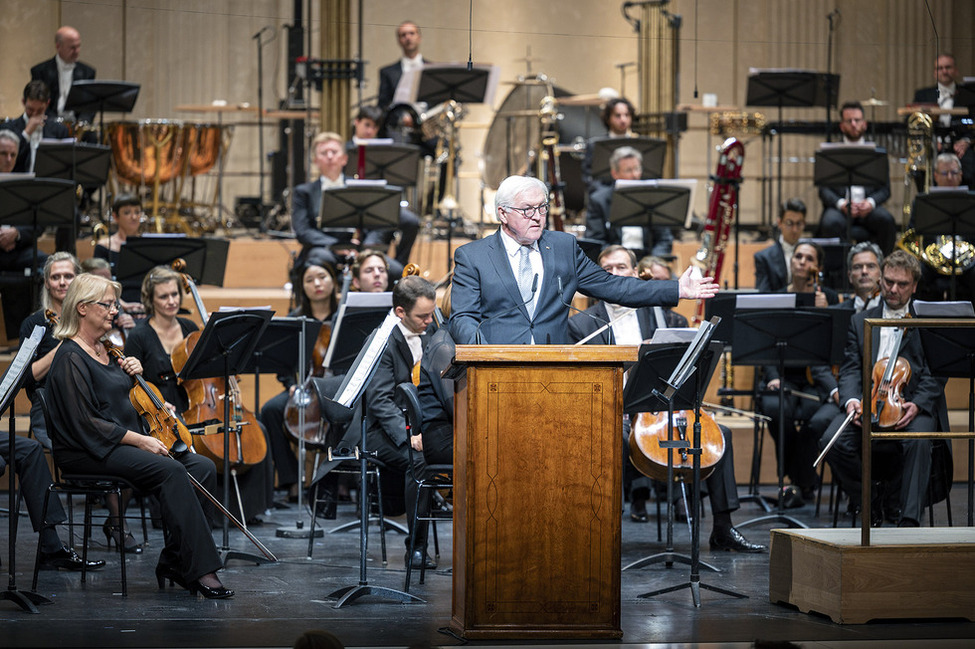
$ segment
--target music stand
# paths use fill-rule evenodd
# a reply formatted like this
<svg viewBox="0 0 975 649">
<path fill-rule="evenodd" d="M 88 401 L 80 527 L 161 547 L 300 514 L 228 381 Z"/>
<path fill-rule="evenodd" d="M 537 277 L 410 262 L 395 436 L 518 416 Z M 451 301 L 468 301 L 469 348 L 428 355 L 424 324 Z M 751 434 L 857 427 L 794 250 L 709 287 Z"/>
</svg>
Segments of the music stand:
<svg viewBox="0 0 975 649">
<path fill-rule="evenodd" d="M 104 134 L 104 112 L 131 112 L 139 95 L 140 84 L 122 81 L 94 80 L 74 80 L 72 84 L 65 102 L 65 110 L 71 110 L 78 114 L 87 112 L 99 114 L 99 131 Z"/>
<path fill-rule="evenodd" d="M 15 422 L 14 400 L 25 378 L 38 346 L 44 336 L 45 328 L 37 324 L 29 337 L 22 341 L 19 350 L 0 381 L 0 414 L 9 408 L 8 416 L 9 432 L 8 495 L 10 503 L 10 512 L 8 522 L 8 585 L 6 590 L 0 592 L 0 598 L 14 602 L 26 612 L 37 614 L 36 604 L 52 604 L 53 600 L 32 591 L 19 590 L 16 585 L 16 545 L 20 496 L 16 488 L 15 476 L 17 459 L 16 452 L 16 442 L 17 438 Z"/>
<path fill-rule="evenodd" d="M 850 145 L 848 146 L 831 146 L 819 149 L 815 154 L 814 183 L 817 187 L 830 186 L 843 186 L 847 188 L 847 196 L 851 196 L 851 187 L 855 185 L 874 186 L 887 186 L 889 182 L 889 168 L 886 149 L 860 145 Z M 846 217 L 847 227 L 847 240 L 850 240 L 850 230 L 853 218 L 851 213 Z"/>
<path fill-rule="evenodd" d="M 35 234 L 32 246 L 31 279 L 30 284 L 31 304 L 35 304 L 38 285 L 43 277 L 37 273 L 38 247 L 37 240 L 40 233 L 40 228 L 52 226 L 61 227 L 74 224 L 75 184 L 67 180 L 43 178 L 27 178 L 0 181 L 0 224 L 14 226 L 31 226 Z"/>
<path fill-rule="evenodd" d="M 370 334 L 381 324 L 392 307 L 392 294 L 388 292 L 378 293 L 351 292 L 340 305 L 333 323 L 333 331 L 322 363 L 334 376 L 346 373 L 357 358 L 359 351 Z"/>
<path fill-rule="evenodd" d="M 431 106 L 445 102 L 493 104 L 494 96 L 497 88 L 500 71 L 499 66 L 485 65 L 476 65 L 469 67 L 461 64 L 423 66 L 419 71 L 410 95 L 415 98 L 415 102 L 425 102 Z M 459 218 L 455 215 L 459 208 L 454 191 L 454 187 L 446 187 L 445 191 L 446 195 L 440 201 L 439 206 L 445 214 L 447 225 L 447 273 L 452 269 L 452 238 L 455 225 Z M 448 110 L 446 115 L 449 120 L 448 134 L 446 139 L 448 148 L 447 165 L 456 165 L 454 146 L 457 116 L 460 110 Z M 454 178 L 455 187 L 460 188 L 456 174 Z"/>
<path fill-rule="evenodd" d="M 391 185 L 410 187 L 417 185 L 420 166 L 420 147 L 410 144 L 364 144 L 355 147 L 349 156 L 349 160 L 345 168 L 345 176 L 350 179 L 358 171 L 360 150 L 364 149 L 365 165 L 365 173 L 358 179 L 384 180 Z"/>
<path fill-rule="evenodd" d="M 41 178 L 59 178 L 72 181 L 87 188 L 99 188 L 107 182 L 111 159 L 111 146 L 71 142 L 47 142 L 43 141 L 39 144 L 36 154 L 34 169 L 35 176 Z"/>
<path fill-rule="evenodd" d="M 230 377 L 241 372 L 257 344 L 261 333 L 272 316 L 272 311 L 260 309 L 241 310 L 212 313 L 196 344 L 179 375 L 180 380 L 187 380 L 222 377 L 226 385 L 230 385 Z M 231 471 L 229 455 L 230 415 L 230 399 L 225 397 L 223 426 L 224 446 L 223 468 L 224 484 L 223 503 L 230 503 L 230 487 Z M 221 553 L 225 564 L 232 559 L 241 559 L 259 564 L 269 563 L 272 559 L 230 549 L 229 543 L 229 519 L 224 517 Z M 240 432 L 238 427 L 234 432 L 239 436 Z"/>
<path fill-rule="evenodd" d="M 591 138 L 592 154 L 590 172 L 591 180 L 608 184 L 612 182 L 610 158 L 614 151 L 623 146 L 629 146 L 639 151 L 643 155 L 642 168 L 642 179 L 657 179 L 662 178 L 667 144 L 665 139 L 644 137 L 635 137 L 613 138 L 605 136 Z"/>
<path fill-rule="evenodd" d="M 942 191 L 918 195 L 915 199 L 913 210 L 916 231 L 922 235 L 938 235 L 950 233 L 952 243 L 959 237 L 971 240 L 975 237 L 975 192 L 964 192 Z M 957 272 L 952 272 L 950 276 L 950 300 L 956 300 Z M 957 247 L 952 245 L 950 258 L 953 269 L 957 269 L 958 263 L 955 257 Z"/>
<path fill-rule="evenodd" d="M 360 423 L 361 435 L 358 458 L 360 465 L 359 514 L 360 550 L 359 579 L 357 584 L 340 588 L 327 595 L 326 599 L 335 600 L 334 609 L 353 603 L 361 597 L 369 595 L 379 595 L 405 603 L 410 601 L 425 602 L 421 598 L 409 593 L 391 588 L 369 585 L 367 577 L 368 524 L 369 517 L 367 429 L 366 403 L 361 399 L 367 386 L 372 379 L 388 343 L 389 335 L 400 320 L 396 315 L 389 314 L 360 351 L 353 365 L 333 399 L 318 391 L 317 395 L 323 412 L 332 422 L 347 423 L 352 420 L 356 405 L 361 402 L 362 410 Z M 318 388 L 321 382 L 314 382 Z"/>
<path fill-rule="evenodd" d="M 394 229 L 399 227 L 399 214 L 402 191 L 399 187 L 377 184 L 372 181 L 364 181 L 364 183 L 326 189 L 322 194 L 319 218 L 319 227 L 323 230 L 339 229 L 356 230 L 363 232 L 368 229 Z"/>
<path fill-rule="evenodd" d="M 920 329 L 921 342 L 932 376 L 967 378 L 969 386 L 968 431 L 975 431 L 975 326 L 970 328 Z M 967 524 L 971 528 L 975 523 L 975 462 L 975 439 L 969 438 L 968 443 L 968 501 Z"/>
<path fill-rule="evenodd" d="M 650 344 L 641 346 L 638 363 L 631 369 L 624 393 L 624 412 L 630 415 L 632 422 L 639 413 L 667 411 L 669 416 L 668 441 L 660 444 L 672 448 L 690 448 L 688 441 L 675 441 L 673 431 L 673 411 L 678 410 L 693 410 L 696 393 L 696 382 L 687 382 L 668 400 L 662 396 L 668 386 L 667 381 L 679 364 L 688 346 L 680 343 Z M 669 569 L 675 561 L 691 566 L 692 556 L 674 552 L 673 530 L 674 526 L 673 504 L 674 498 L 673 488 L 674 476 L 672 452 L 668 452 L 667 483 L 667 526 L 666 545 L 663 552 L 639 559 L 625 566 L 622 570 L 635 569 L 654 563 L 664 563 Z M 706 353 L 704 376 L 711 377 L 720 357 L 721 344 L 714 342 Z M 693 501 L 687 508 L 689 521 L 695 520 L 699 513 L 699 503 Z M 715 572 L 721 572 L 718 568 L 701 560 L 700 565 Z"/>
<path fill-rule="evenodd" d="M 839 75 L 802 70 L 752 70 L 749 75 L 746 92 L 746 106 L 774 106 L 778 108 L 778 124 L 783 124 L 782 111 L 784 107 L 836 107 L 839 88 Z M 778 133 L 777 194 L 777 204 L 782 205 L 782 181 L 783 149 L 782 136 Z"/>
<path fill-rule="evenodd" d="M 308 342 L 317 340 L 322 323 L 312 318 L 300 317 L 278 317 L 270 320 L 258 339 L 254 351 L 245 364 L 242 373 L 253 373 L 255 377 L 255 397 L 254 412 L 260 412 L 260 375 L 262 371 L 280 375 L 299 376 L 295 390 L 301 390 L 305 383 L 307 369 L 311 364 L 314 345 Z M 278 527 L 275 532 L 277 537 L 292 538 L 307 538 L 312 534 L 317 538 L 325 534 L 320 530 L 304 530 L 304 520 L 298 519 L 293 527 Z M 304 485 L 305 445 L 304 436 L 298 436 L 298 485 Z M 299 429 L 303 431 L 305 422 L 305 408 L 299 405 Z M 303 489 L 299 488 L 297 507 L 299 514 L 303 511 L 302 503 Z"/>
<path fill-rule="evenodd" d="M 653 226 L 660 227 L 683 229 L 691 202 L 691 191 L 690 187 L 673 184 L 659 184 L 649 180 L 649 184 L 641 182 L 633 184 L 617 182 L 611 200 L 611 205 L 608 220 L 612 227 L 637 226 L 651 230 Z"/>
<path fill-rule="evenodd" d="M 692 504 L 695 514 L 692 520 L 691 533 L 691 556 L 689 580 L 684 583 L 641 594 L 639 598 L 648 598 L 686 588 L 690 589 L 694 606 L 701 607 L 700 588 L 738 598 L 748 598 L 745 595 L 701 582 L 700 577 L 700 539 L 701 427 L 701 408 L 704 392 L 720 357 L 721 344 L 711 342 L 718 318 L 702 323 L 694 339 L 683 349 L 683 355 L 679 360 L 669 378 L 665 382 L 666 388 L 662 393 L 654 389 L 654 396 L 668 401 L 668 439 L 673 441 L 660 442 L 661 447 L 668 446 L 668 482 L 672 482 L 673 447 L 682 445 L 681 441 L 673 439 L 673 399 L 685 385 L 690 377 L 694 376 L 692 405 L 694 414 L 693 434 L 690 447 L 685 452 L 692 456 Z M 668 519 L 672 518 L 672 510 L 668 509 Z"/>
<path fill-rule="evenodd" d="M 778 494 L 776 511 L 738 524 L 738 529 L 766 522 L 781 522 L 795 528 L 805 528 L 809 527 L 793 517 L 784 514 L 781 494 L 784 486 L 785 372 L 786 367 L 803 367 L 811 365 L 825 365 L 831 363 L 833 320 L 828 312 L 803 311 L 792 309 L 736 309 L 733 335 L 732 356 L 734 364 L 759 366 L 776 364 L 780 379 L 778 391 L 779 423 L 777 453 Z"/>
</svg>

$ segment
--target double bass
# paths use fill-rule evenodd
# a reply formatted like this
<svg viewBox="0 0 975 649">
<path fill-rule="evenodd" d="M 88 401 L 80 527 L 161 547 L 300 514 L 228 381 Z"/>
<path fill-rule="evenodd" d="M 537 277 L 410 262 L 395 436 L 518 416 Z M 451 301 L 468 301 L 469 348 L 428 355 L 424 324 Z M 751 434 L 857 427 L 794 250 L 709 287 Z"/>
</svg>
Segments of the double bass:
<svg viewBox="0 0 975 649">
<path fill-rule="evenodd" d="M 199 425 L 223 419 L 224 409 L 223 399 L 230 399 L 230 421 L 225 422 L 229 432 L 229 450 L 228 459 L 231 466 L 239 470 L 259 463 L 265 458 L 267 451 L 266 439 L 255 416 L 243 404 L 236 378 L 231 376 L 227 385 L 223 378 L 179 380 L 186 390 L 190 406 L 182 415 L 189 425 Z M 210 458 L 221 471 L 224 459 L 224 443 L 222 435 L 201 435 L 193 446 L 199 454 Z M 173 369 L 178 373 L 182 371 L 201 335 L 201 330 L 190 333 L 172 352 Z M 204 326 L 209 319 L 195 284 L 189 276 L 182 273 L 184 286 L 192 295 Z M 173 263 L 173 269 L 180 273 L 186 266 L 182 259 Z"/>
</svg>

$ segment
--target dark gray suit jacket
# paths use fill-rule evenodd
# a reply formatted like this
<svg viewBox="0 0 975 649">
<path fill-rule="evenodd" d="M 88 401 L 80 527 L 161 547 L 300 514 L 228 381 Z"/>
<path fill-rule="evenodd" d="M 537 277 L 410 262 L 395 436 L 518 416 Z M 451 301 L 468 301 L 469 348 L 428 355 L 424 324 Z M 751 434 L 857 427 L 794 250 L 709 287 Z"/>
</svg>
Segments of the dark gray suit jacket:
<svg viewBox="0 0 975 649">
<path fill-rule="evenodd" d="M 479 325 L 483 343 L 488 344 L 529 344 L 533 338 L 537 344 L 564 344 L 568 342 L 568 303 L 577 292 L 615 304 L 627 306 L 675 306 L 679 299 L 678 281 L 646 281 L 629 277 L 618 277 L 606 272 L 587 257 L 572 234 L 545 230 L 538 241 L 545 277 L 537 289 L 538 296 L 534 317 L 529 318 L 499 232 L 464 245 L 455 251 L 455 264 L 451 298 L 450 332 L 456 344 L 474 344 Z"/>
</svg>

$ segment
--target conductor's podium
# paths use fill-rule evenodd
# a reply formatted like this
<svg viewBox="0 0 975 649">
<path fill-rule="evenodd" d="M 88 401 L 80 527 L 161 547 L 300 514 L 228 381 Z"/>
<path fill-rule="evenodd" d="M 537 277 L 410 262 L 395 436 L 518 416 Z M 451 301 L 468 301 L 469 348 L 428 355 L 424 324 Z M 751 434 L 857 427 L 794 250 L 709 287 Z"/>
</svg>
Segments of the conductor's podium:
<svg viewBox="0 0 975 649">
<path fill-rule="evenodd" d="M 857 528 L 805 529 L 776 529 L 771 531 L 769 593 L 771 602 L 792 604 L 803 612 L 816 612 L 828 615 L 835 623 L 860 624 L 875 619 L 964 618 L 975 622 L 975 591 L 972 587 L 972 578 L 975 573 L 975 529 L 968 527 L 938 528 L 879 528 L 871 531 L 871 546 L 861 546 L 861 530 Z"/>
<path fill-rule="evenodd" d="M 620 595 L 622 424 L 622 379 L 625 366 L 637 360 L 637 346 L 457 346 L 453 374 L 457 378 L 455 399 L 453 591 L 451 630 L 469 639 L 621 638 Z"/>
</svg>

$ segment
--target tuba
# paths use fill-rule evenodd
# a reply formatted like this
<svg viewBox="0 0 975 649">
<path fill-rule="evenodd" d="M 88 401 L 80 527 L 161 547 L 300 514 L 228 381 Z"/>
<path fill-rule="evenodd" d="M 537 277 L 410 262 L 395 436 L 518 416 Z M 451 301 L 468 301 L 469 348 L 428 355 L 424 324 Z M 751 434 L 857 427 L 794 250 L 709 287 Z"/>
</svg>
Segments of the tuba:
<svg viewBox="0 0 975 649">
<path fill-rule="evenodd" d="M 957 236 L 953 243 L 951 235 L 938 235 L 933 242 L 925 243 L 924 238 L 913 228 L 909 228 L 897 243 L 897 247 L 912 254 L 928 265 L 941 275 L 949 276 L 953 274 L 959 275 L 975 266 L 975 245 Z M 908 158 L 905 170 L 905 197 L 903 209 L 905 223 L 910 223 L 911 209 L 915 193 L 912 189 L 912 184 L 923 175 L 924 182 L 923 189 L 925 193 L 929 191 L 934 158 L 933 133 L 933 120 L 929 114 L 921 112 L 913 112 L 908 119 Z"/>
</svg>

